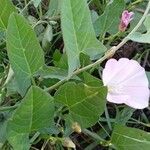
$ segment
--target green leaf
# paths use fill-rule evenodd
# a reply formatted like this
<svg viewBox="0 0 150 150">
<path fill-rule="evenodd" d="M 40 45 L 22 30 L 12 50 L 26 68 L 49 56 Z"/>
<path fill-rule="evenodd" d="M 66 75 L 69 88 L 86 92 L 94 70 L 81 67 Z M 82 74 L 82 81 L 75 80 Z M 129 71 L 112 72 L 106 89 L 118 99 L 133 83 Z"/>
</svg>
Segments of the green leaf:
<svg viewBox="0 0 150 150">
<path fill-rule="evenodd" d="M 135 32 L 127 37 L 133 41 L 141 43 L 150 43 L 150 15 L 148 15 L 145 20 L 144 22 L 144 26 L 146 27 L 147 32 L 143 34 L 139 32 Z"/>
<path fill-rule="evenodd" d="M 113 131 L 111 139 L 111 143 L 117 148 L 115 149 L 122 150 L 126 150 L 124 149 L 131 150 L 149 150 L 150 144 L 150 137 L 149 133 L 146 132 L 138 129 L 127 127 L 119 125 L 116 125 Z"/>
<path fill-rule="evenodd" d="M 41 0 L 31 0 L 33 1 L 33 5 L 37 8 L 41 2 Z"/>
<path fill-rule="evenodd" d="M 103 84 L 101 80 L 97 78 L 86 72 L 83 73 L 83 77 L 84 79 L 83 80 L 86 85 L 94 87 L 98 87 L 103 86 Z"/>
<path fill-rule="evenodd" d="M 44 57 L 43 52 L 36 38 L 36 36 L 34 32 L 30 26 L 24 18 L 20 15 L 16 14 L 12 14 L 10 17 L 8 25 L 7 36 L 7 45 L 8 55 L 10 62 L 12 68 L 14 72 L 16 80 L 17 80 L 18 86 L 20 90 L 20 94 L 23 95 L 24 95 L 31 84 L 31 79 L 34 73 L 38 71 L 40 67 L 42 67 L 44 64 Z"/>
<path fill-rule="evenodd" d="M 124 10 L 125 4 L 123 0 L 115 0 L 111 3 L 109 3 L 105 9 L 104 13 L 96 20 L 94 24 L 94 28 L 96 33 L 96 35 L 99 35 L 102 39 L 103 35 L 107 32 L 112 33 L 114 33 L 118 31 L 118 28 L 120 20 L 120 16 L 123 10 Z"/>
<path fill-rule="evenodd" d="M 67 70 L 56 67 L 50 66 L 51 67 L 45 66 L 43 68 L 39 70 L 37 74 L 41 76 L 43 78 L 49 78 L 62 80 L 66 78 L 67 78 L 68 72 L 67 74 Z M 72 79 L 80 80 L 80 78 L 76 76 L 75 75 Z"/>
<path fill-rule="evenodd" d="M 134 10 L 134 17 L 132 21 L 130 23 L 130 28 L 128 30 L 129 32 L 132 31 L 137 24 L 139 22 L 143 15 L 143 13 L 138 11 L 139 10 Z M 142 24 L 138 29 L 137 31 L 142 33 L 145 32 L 146 32 L 145 26 Z"/>
<path fill-rule="evenodd" d="M 61 25 L 63 33 L 63 36 L 65 47 L 66 52 L 68 57 L 69 73 L 70 74 L 76 69 L 80 67 L 80 58 L 79 60 L 80 53 L 83 53 L 89 55 L 91 59 L 96 59 L 100 57 L 101 55 L 106 49 L 102 43 L 101 43 L 96 39 L 94 30 L 92 24 L 90 13 L 86 0 L 74 0 L 76 1 L 70 0 L 63 0 L 61 12 Z"/>
<path fill-rule="evenodd" d="M 37 87 L 31 87 L 27 93 L 25 97 L 20 105 L 16 110 L 12 117 L 8 122 L 7 131 L 7 136 L 8 140 L 15 150 L 28 150 L 30 146 L 29 141 L 29 136 L 30 132 L 39 130 L 49 126 L 51 123 L 53 118 L 54 112 L 54 107 L 53 98 L 47 93 L 41 89 Z"/>
<path fill-rule="evenodd" d="M 68 68 L 67 57 L 65 53 L 61 54 L 60 51 L 60 50 L 55 50 L 53 57 L 54 64 L 56 67 L 68 70 Z"/>
<path fill-rule="evenodd" d="M 125 125 L 131 117 L 132 116 L 134 111 L 136 110 L 127 106 L 125 106 L 119 113 L 119 109 L 117 112 L 118 112 L 116 116 L 116 121 L 114 122 L 117 122 L 119 124 Z"/>
<path fill-rule="evenodd" d="M 17 11 L 14 6 L 10 0 L 0 0 L 0 30 L 6 30 L 7 28 L 8 21 L 9 17 L 12 12 L 17 12 Z"/>
<path fill-rule="evenodd" d="M 105 107 L 106 101 L 106 93 L 107 91 L 105 87 L 94 88 L 83 84 L 76 84 L 73 82 L 69 82 L 61 86 L 55 94 L 55 100 L 58 102 L 63 104 L 68 107 L 69 111 L 69 114 L 72 121 L 77 122 L 84 128 L 90 127 L 91 126 L 95 124 L 98 120 L 100 116 L 103 112 Z"/>
<path fill-rule="evenodd" d="M 47 14 L 47 15 L 51 17 L 56 16 L 60 14 L 60 8 L 61 10 L 60 6 L 61 7 L 62 0 L 50 0 L 49 7 Z"/>
<path fill-rule="evenodd" d="M 31 0 L 33 1 L 33 5 L 37 8 L 41 2 L 41 0 Z"/>
<path fill-rule="evenodd" d="M 45 30 L 42 41 L 42 46 L 45 50 L 49 49 L 51 40 L 52 40 L 53 36 L 53 31 L 52 26 L 48 24 Z"/>
<path fill-rule="evenodd" d="M 89 56 L 82 53 L 80 55 L 80 66 L 83 67 L 88 65 L 92 63 L 92 61 L 91 61 Z"/>
</svg>

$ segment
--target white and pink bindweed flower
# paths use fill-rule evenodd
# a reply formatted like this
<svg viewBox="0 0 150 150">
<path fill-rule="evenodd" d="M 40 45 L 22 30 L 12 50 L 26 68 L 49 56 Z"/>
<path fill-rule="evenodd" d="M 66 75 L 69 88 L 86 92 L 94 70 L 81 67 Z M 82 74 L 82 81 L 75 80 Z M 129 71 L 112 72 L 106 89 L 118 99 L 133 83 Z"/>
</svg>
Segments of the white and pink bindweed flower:
<svg viewBox="0 0 150 150">
<path fill-rule="evenodd" d="M 133 18 L 134 13 L 133 12 L 129 12 L 126 10 L 124 11 L 123 11 L 121 19 L 119 26 L 119 31 L 124 32 Z"/>
<path fill-rule="evenodd" d="M 121 104 L 123 103 L 133 108 L 138 109 L 142 109 L 148 107 L 149 103 L 149 97 L 150 93 L 148 85 L 148 81 L 144 68 L 140 66 L 140 65 L 137 61 L 133 60 L 130 60 L 126 58 L 122 58 L 118 60 L 118 61 L 114 59 L 109 59 L 107 62 L 102 74 L 102 78 L 104 85 L 108 87 L 107 101 L 119 104 Z"/>
</svg>

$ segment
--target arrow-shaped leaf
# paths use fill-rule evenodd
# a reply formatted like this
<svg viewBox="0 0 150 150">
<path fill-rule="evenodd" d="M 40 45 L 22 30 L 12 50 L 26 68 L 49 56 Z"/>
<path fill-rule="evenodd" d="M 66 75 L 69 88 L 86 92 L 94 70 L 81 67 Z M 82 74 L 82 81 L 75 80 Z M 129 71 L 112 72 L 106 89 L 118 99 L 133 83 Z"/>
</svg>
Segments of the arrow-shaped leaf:
<svg viewBox="0 0 150 150">
<path fill-rule="evenodd" d="M 76 84 L 73 82 L 68 82 L 60 87 L 56 93 L 55 96 L 56 101 L 57 101 L 63 104 L 68 107 L 71 119 L 72 120 L 75 122 L 77 122 L 84 128 L 89 127 L 95 124 L 98 120 L 100 116 L 103 112 L 105 107 L 106 101 L 106 91 L 107 91 L 105 87 L 93 88 L 89 86 L 86 86 L 82 84 Z"/>
<path fill-rule="evenodd" d="M 62 4 L 61 15 L 61 23 L 63 34 L 64 41 L 65 45 L 65 49 L 68 57 L 69 73 L 70 74 L 76 69 L 80 67 L 80 62 L 79 57 L 81 53 L 83 53 L 89 55 L 91 59 L 95 59 L 99 57 L 106 49 L 103 45 L 103 44 L 99 42 L 96 38 L 94 30 L 92 24 L 90 13 L 87 3 L 87 0 L 63 0 Z"/>
<path fill-rule="evenodd" d="M 7 46 L 8 54 L 11 66 L 14 72 L 20 91 L 21 94 L 24 95 L 27 89 L 31 84 L 31 80 L 32 76 L 35 72 L 39 70 L 39 68 L 43 66 L 44 64 L 44 59 L 43 52 L 36 38 L 36 36 L 34 32 L 28 23 L 23 16 L 19 15 L 14 13 L 14 14 L 11 15 L 9 20 L 7 34 Z"/>
<path fill-rule="evenodd" d="M 37 131 L 41 129 L 49 126 L 52 121 L 54 113 L 54 107 L 53 98 L 47 93 L 41 89 L 37 87 L 31 87 L 23 100 L 21 104 L 17 109 L 10 120 L 8 121 L 7 134 L 8 139 L 11 145 L 13 146 L 14 150 L 28 150 L 30 146 L 29 141 L 29 136 L 30 132 L 35 131 Z"/>
</svg>

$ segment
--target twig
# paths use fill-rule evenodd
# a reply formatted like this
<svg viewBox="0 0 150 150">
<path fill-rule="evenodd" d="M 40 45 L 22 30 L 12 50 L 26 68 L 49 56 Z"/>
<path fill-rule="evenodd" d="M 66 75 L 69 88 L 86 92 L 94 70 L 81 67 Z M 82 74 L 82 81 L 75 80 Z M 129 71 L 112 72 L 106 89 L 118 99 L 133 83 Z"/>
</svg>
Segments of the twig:
<svg viewBox="0 0 150 150">
<path fill-rule="evenodd" d="M 17 104 L 13 106 L 1 107 L 0 108 L 0 112 L 7 111 L 15 109 L 20 105 L 18 104 Z"/>
<path fill-rule="evenodd" d="M 120 48 L 129 40 L 129 36 L 138 30 L 138 29 L 142 24 L 146 17 L 150 9 L 150 1 L 149 1 L 146 9 L 145 12 L 140 20 L 133 30 L 116 46 L 112 47 L 111 49 L 107 51 L 105 55 L 95 62 L 82 68 L 75 71 L 73 73 L 71 76 L 67 77 L 64 79 L 58 82 L 50 87 L 45 89 L 45 91 L 50 91 L 56 88 L 65 82 L 71 79 L 73 76 L 78 74 L 89 69 L 98 65 L 108 58 L 109 58 Z"/>
</svg>

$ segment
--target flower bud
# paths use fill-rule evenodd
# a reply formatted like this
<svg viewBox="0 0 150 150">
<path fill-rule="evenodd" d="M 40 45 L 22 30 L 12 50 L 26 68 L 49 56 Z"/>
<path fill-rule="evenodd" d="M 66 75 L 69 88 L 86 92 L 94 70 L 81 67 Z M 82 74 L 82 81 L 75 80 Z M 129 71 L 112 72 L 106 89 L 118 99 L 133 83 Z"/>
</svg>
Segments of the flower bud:
<svg viewBox="0 0 150 150">
<path fill-rule="evenodd" d="M 62 145 L 65 147 L 70 148 L 74 148 L 75 150 L 76 147 L 72 140 L 69 138 L 67 137 L 63 139 L 63 141 Z"/>
<path fill-rule="evenodd" d="M 127 28 L 129 24 L 133 18 L 134 13 L 133 12 L 129 12 L 126 10 L 124 11 L 123 11 L 121 19 L 119 26 L 119 31 L 124 32 Z"/>
<path fill-rule="evenodd" d="M 81 133 L 82 131 L 81 130 L 81 126 L 76 122 L 75 121 L 72 125 L 73 132 L 74 131 L 78 133 Z"/>
</svg>

